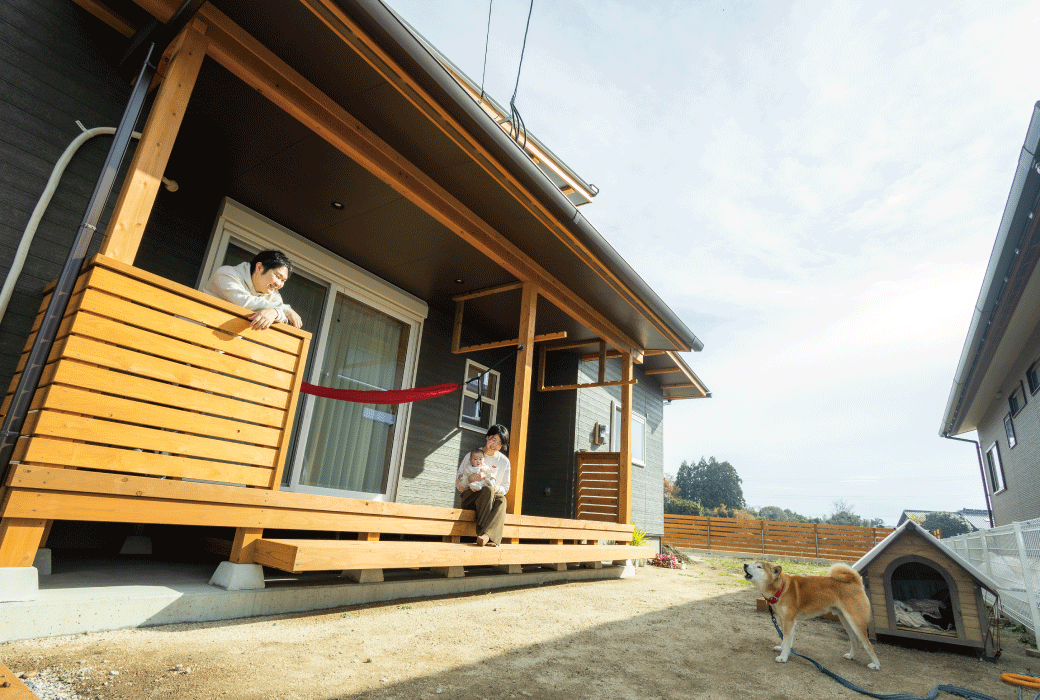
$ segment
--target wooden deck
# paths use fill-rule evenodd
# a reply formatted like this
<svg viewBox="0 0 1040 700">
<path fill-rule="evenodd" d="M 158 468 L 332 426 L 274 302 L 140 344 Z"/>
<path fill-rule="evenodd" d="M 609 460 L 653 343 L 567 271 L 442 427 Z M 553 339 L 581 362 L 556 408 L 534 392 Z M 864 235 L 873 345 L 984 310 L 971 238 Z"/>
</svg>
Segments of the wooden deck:
<svg viewBox="0 0 1040 700">
<path fill-rule="evenodd" d="M 472 511 L 284 492 L 279 487 L 309 341 L 308 333 L 280 324 L 264 332 L 250 330 L 246 310 L 109 258 L 97 256 L 80 277 L 25 424 L 3 489 L 0 525 L 0 567 L 29 567 L 53 520 L 230 527 L 237 529 L 229 560 L 241 564 L 257 563 L 293 572 L 299 571 L 540 564 L 559 565 L 649 557 L 651 549 L 630 547 L 631 524 L 507 515 L 502 547 L 476 548 L 463 541 L 476 536 Z M 312 531 L 314 539 L 264 538 L 264 530 Z"/>
</svg>

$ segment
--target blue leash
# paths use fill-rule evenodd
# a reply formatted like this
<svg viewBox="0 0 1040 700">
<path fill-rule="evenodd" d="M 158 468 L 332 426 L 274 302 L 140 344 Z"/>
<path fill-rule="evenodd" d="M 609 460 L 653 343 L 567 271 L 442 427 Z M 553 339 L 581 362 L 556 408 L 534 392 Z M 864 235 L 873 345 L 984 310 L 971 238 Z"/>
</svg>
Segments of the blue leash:
<svg viewBox="0 0 1040 700">
<path fill-rule="evenodd" d="M 935 686 L 924 698 L 908 693 L 880 694 L 871 692 L 852 683 L 826 668 L 818 662 L 791 649 L 791 654 L 804 659 L 816 666 L 819 670 L 853 691 L 881 700 L 935 700 L 941 691 L 972 700 L 998 700 L 989 695 L 955 686 L 942 684 Z M 770 615 L 775 628 L 782 642 L 783 635 L 777 623 L 773 609 L 769 606 Z"/>
</svg>

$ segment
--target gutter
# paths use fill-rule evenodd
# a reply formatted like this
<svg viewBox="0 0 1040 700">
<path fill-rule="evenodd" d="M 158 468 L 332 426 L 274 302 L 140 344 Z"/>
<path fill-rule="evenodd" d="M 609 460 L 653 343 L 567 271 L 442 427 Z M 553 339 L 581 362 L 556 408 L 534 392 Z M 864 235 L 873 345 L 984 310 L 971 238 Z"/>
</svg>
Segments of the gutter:
<svg viewBox="0 0 1040 700">
<path fill-rule="evenodd" d="M 993 512 L 993 508 L 984 468 L 981 445 L 979 441 L 956 437 L 947 434 L 942 436 L 947 439 L 971 443 L 975 446 L 983 487 L 983 492 L 987 509 L 990 528 L 994 528 Z"/>
<path fill-rule="evenodd" d="M 1040 136 L 1040 101 L 1034 104 L 1033 111 L 997 236 L 955 375 L 939 435 L 946 438 L 957 429 L 969 384 L 973 378 L 989 336 L 993 320 L 1003 299 L 1011 271 L 1022 248 L 1022 242 L 1027 233 L 1029 220 L 1040 196 L 1040 166 L 1035 159 Z M 1018 231 L 1011 245 L 1012 231 Z M 1032 205 L 1025 210 L 1023 204 Z"/>
<path fill-rule="evenodd" d="M 530 159 L 527 155 L 473 99 L 437 59 L 393 12 L 379 0 L 337 0 L 337 4 L 375 39 L 385 37 L 380 46 L 406 67 L 410 63 L 418 66 L 419 72 L 412 76 L 473 136 L 530 191 L 556 221 L 575 238 L 578 247 L 586 250 L 656 317 L 647 320 L 662 322 L 669 332 L 664 334 L 677 336 L 684 347 L 673 348 L 682 351 L 701 351 L 704 345 L 685 324 L 585 218 L 574 205 Z"/>
</svg>

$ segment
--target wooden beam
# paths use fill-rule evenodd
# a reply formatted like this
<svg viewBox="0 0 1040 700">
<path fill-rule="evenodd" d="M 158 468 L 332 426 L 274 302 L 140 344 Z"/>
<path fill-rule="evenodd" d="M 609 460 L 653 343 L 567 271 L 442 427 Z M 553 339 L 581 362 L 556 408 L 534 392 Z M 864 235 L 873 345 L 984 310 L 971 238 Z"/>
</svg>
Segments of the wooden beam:
<svg viewBox="0 0 1040 700">
<path fill-rule="evenodd" d="M 129 172 L 123 184 L 99 253 L 133 265 L 139 246 L 193 88 L 206 53 L 208 39 L 203 33 L 204 27 L 195 20 L 185 28 L 174 43 L 171 60 L 148 116 L 140 141 L 135 149 Z"/>
<path fill-rule="evenodd" d="M 47 523 L 45 519 L 4 517 L 0 522 L 0 567 L 28 567 L 32 566 L 37 551 L 40 546 Z"/>
<path fill-rule="evenodd" d="M 134 27 L 122 17 L 102 4 L 93 0 L 72 0 L 79 6 L 125 37 L 132 37 L 136 31 Z"/>
<path fill-rule="evenodd" d="M 518 337 L 517 339 L 513 339 L 461 347 L 451 351 L 456 354 L 464 354 L 503 347 L 516 346 L 522 343 Z M 532 339 L 531 343 L 539 343 L 557 339 L 566 338 L 568 332 L 563 331 L 553 333 L 537 335 Z"/>
<path fill-rule="evenodd" d="M 519 333 L 519 341 L 523 346 L 517 354 L 511 418 L 510 439 L 511 450 L 509 454 L 512 470 L 511 479 L 512 487 L 507 495 L 507 513 L 520 514 L 522 505 L 524 477 L 533 368 L 536 310 L 538 298 L 538 287 L 532 282 L 526 282 L 523 287 Z"/>
<path fill-rule="evenodd" d="M 660 351 L 644 351 L 638 355 L 633 352 L 633 359 L 636 364 L 642 364 L 642 358 L 645 356 L 651 356 L 655 354 L 660 354 Z M 597 351 L 596 353 L 586 353 L 581 356 L 581 360 L 587 362 L 595 361 L 601 358 Z M 622 351 L 618 350 L 606 351 L 605 359 L 620 359 L 623 355 Z"/>
<path fill-rule="evenodd" d="M 453 296 L 452 301 L 463 301 L 522 288 L 523 283 L 518 281 L 495 286 L 469 292 Z"/>
<path fill-rule="evenodd" d="M 605 382 L 597 382 L 578 384 L 546 386 L 539 386 L 539 391 L 557 391 L 618 386 L 628 386 L 638 384 L 638 379 L 632 379 L 628 381 L 624 380 Z"/>
<path fill-rule="evenodd" d="M 606 382 L 605 373 L 606 375 L 606 343 L 601 340 L 599 346 L 598 369 L 598 383 L 602 384 Z"/>
<path fill-rule="evenodd" d="M 618 522 L 628 524 L 632 522 L 631 494 L 632 476 L 632 413 L 633 393 L 632 384 L 624 384 L 621 389 L 621 432 L 619 444 L 620 458 L 620 464 L 618 490 Z M 631 382 L 633 378 L 633 363 L 631 355 L 625 354 L 622 358 L 622 381 Z"/>
<path fill-rule="evenodd" d="M 647 375 L 657 375 L 681 372 L 681 368 L 677 367 L 670 367 L 672 368 L 649 369 L 643 371 Z"/>
<path fill-rule="evenodd" d="M 230 553 L 229 560 L 234 563 L 243 564 L 249 564 L 253 563 L 256 542 L 263 537 L 263 530 L 258 528 L 237 528 L 235 534 Z"/>
</svg>

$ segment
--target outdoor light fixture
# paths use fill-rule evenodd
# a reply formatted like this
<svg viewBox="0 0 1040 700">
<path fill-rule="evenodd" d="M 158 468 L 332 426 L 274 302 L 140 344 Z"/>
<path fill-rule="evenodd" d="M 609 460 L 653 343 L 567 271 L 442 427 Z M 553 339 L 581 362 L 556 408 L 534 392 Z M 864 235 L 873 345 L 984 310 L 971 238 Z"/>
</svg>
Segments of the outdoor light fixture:
<svg viewBox="0 0 1040 700">
<path fill-rule="evenodd" d="M 337 210 L 342 210 L 344 207 L 343 203 L 342 203 L 338 201 L 334 201 L 330 203 L 332 207 L 333 208 Z"/>
<path fill-rule="evenodd" d="M 457 278 L 453 281 L 455 281 L 455 283 L 460 285 L 463 284 L 464 280 L 461 278 Z"/>
</svg>

